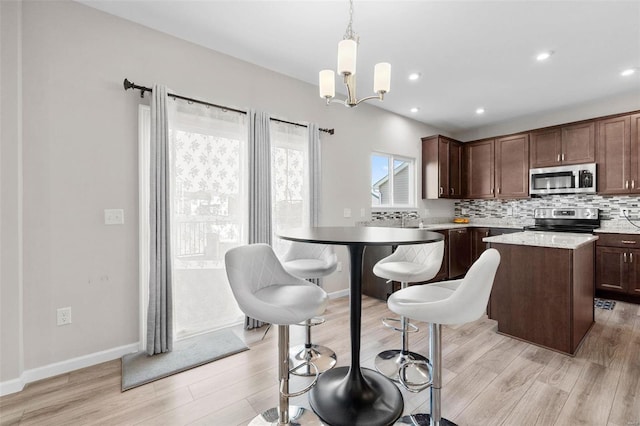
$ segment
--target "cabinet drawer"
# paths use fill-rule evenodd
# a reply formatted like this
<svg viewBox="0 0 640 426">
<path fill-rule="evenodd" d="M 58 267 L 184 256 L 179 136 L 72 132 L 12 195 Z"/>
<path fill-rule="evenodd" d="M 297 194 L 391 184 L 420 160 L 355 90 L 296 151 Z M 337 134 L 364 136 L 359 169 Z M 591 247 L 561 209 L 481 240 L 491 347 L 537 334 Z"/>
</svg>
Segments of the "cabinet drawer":
<svg viewBox="0 0 640 426">
<path fill-rule="evenodd" d="M 621 247 L 624 248 L 640 248 L 640 234 L 597 234 L 599 238 L 596 242 L 597 246 Z"/>
</svg>

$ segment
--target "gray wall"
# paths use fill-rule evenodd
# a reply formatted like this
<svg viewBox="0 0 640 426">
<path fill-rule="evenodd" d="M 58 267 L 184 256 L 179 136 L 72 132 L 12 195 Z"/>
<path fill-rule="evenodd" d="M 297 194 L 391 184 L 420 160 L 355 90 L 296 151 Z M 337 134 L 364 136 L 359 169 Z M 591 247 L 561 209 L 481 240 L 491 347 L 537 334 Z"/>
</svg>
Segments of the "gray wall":
<svg viewBox="0 0 640 426">
<path fill-rule="evenodd" d="M 317 94 L 317 87 L 246 63 L 69 1 L 0 2 L 2 30 L 2 264 L 2 335 L 0 384 L 17 384 L 74 366 L 73 360 L 87 359 L 138 342 L 138 209 L 137 106 L 141 101 L 138 92 L 123 92 L 122 83 L 124 76 L 141 85 L 166 84 L 175 92 L 242 109 L 257 108 L 287 120 L 315 122 L 337 130 L 334 136 L 323 135 L 322 225 L 349 225 L 361 220 L 360 209 L 370 212 L 370 153 L 375 150 L 419 159 L 421 137 L 440 131 L 366 104 L 352 110 L 338 106 L 326 107 Z M 104 208 L 124 208 L 125 224 L 119 227 L 103 225 Z M 346 268 L 323 282 L 329 292 L 347 289 L 348 272 Z M 56 308 L 67 306 L 73 308 L 73 325 L 56 327 Z M 433 206 L 447 213 L 454 211 L 452 203 Z M 353 210 L 352 218 L 343 218 L 344 207 Z M 346 250 L 338 251 L 346 266 Z"/>
</svg>

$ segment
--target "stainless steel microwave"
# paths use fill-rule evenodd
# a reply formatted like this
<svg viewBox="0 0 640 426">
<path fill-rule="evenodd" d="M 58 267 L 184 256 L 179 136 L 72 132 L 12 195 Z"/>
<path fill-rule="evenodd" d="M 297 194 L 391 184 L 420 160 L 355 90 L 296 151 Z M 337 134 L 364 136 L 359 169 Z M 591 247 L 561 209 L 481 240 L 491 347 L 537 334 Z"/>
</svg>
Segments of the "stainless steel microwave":
<svg viewBox="0 0 640 426">
<path fill-rule="evenodd" d="M 596 163 L 590 163 L 588 164 L 570 165 L 544 168 L 530 169 L 530 194 L 535 195 L 558 194 L 581 193 L 596 193 Z"/>
</svg>

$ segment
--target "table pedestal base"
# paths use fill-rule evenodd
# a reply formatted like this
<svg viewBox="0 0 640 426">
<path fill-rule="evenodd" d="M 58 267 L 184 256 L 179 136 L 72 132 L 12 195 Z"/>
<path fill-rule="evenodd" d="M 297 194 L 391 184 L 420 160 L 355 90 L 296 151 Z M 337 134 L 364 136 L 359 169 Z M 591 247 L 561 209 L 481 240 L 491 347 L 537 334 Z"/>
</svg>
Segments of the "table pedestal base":
<svg viewBox="0 0 640 426">
<path fill-rule="evenodd" d="M 355 371 L 351 371 L 350 367 L 337 367 L 322 374 L 319 378 L 316 386 L 311 389 L 309 397 L 310 404 L 313 410 L 324 422 L 334 426 L 384 426 L 393 424 L 401 415 L 404 407 L 401 392 L 393 382 L 381 374 L 371 369 L 361 368 Z"/>
</svg>

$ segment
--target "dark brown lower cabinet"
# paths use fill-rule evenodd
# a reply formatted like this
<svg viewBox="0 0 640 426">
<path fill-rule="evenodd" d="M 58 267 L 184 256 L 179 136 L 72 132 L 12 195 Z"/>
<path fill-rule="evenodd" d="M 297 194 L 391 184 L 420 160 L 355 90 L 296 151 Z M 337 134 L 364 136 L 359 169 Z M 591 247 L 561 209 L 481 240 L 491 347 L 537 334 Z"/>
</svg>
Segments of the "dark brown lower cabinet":
<svg viewBox="0 0 640 426">
<path fill-rule="evenodd" d="M 640 302 L 640 235 L 634 234 L 600 234 L 596 244 L 596 288 L 597 296 L 631 301 L 636 303 Z"/>
<path fill-rule="evenodd" d="M 573 250 L 553 248 L 492 243 L 490 247 L 497 248 L 502 258 L 495 278 L 490 301 L 490 317 L 498 322 L 498 332 L 542 346 L 573 355 L 594 321 L 594 263 L 595 244 L 591 243 Z"/>
<path fill-rule="evenodd" d="M 460 228 L 458 229 L 450 229 L 448 232 L 449 239 L 448 262 L 449 266 L 448 277 L 450 279 L 459 277 L 464 275 L 472 264 L 471 251 L 471 232 L 470 228 Z"/>
</svg>

